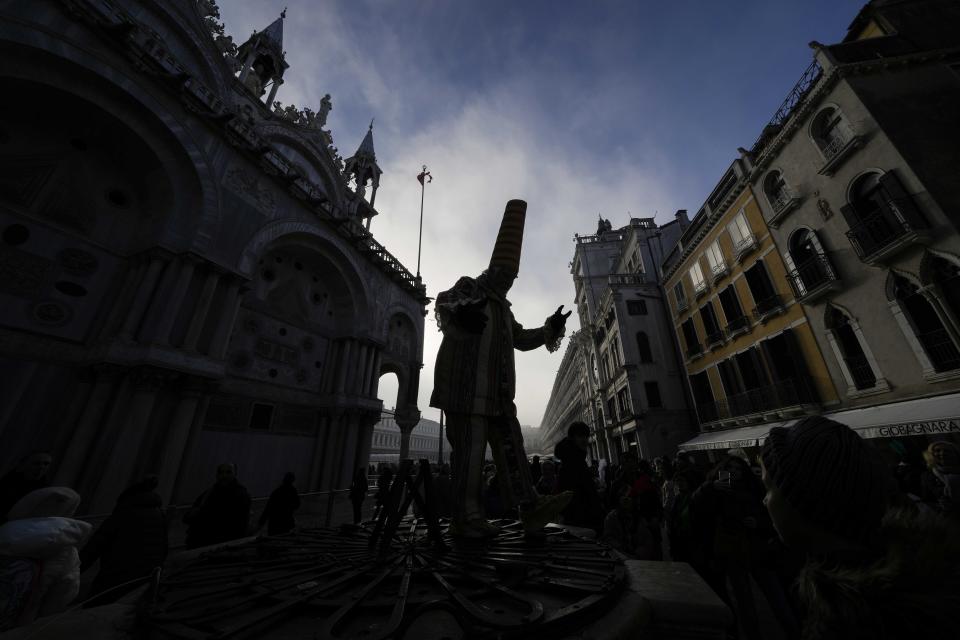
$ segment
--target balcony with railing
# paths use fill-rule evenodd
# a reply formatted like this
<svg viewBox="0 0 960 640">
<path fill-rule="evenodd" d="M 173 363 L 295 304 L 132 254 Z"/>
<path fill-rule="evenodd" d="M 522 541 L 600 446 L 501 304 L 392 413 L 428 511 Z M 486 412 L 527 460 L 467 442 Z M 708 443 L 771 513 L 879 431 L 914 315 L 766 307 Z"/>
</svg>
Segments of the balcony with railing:
<svg viewBox="0 0 960 640">
<path fill-rule="evenodd" d="M 714 349 L 723 345 L 725 337 L 723 330 L 719 328 L 716 328 L 705 335 L 705 344 L 707 349 Z"/>
<path fill-rule="evenodd" d="M 869 264 L 875 264 L 895 254 L 913 244 L 926 238 L 928 226 L 919 216 L 908 212 L 914 211 L 913 206 L 898 206 L 897 201 L 891 199 L 873 213 L 850 227 L 846 234 L 860 259 Z"/>
<path fill-rule="evenodd" d="M 773 317 L 785 311 L 785 307 L 782 298 L 779 294 L 773 294 L 759 301 L 753 311 L 754 318 L 760 322 L 764 323 Z"/>
<path fill-rule="evenodd" d="M 646 283 L 645 275 L 636 273 L 632 274 L 612 274 L 608 276 L 608 284 L 612 286 L 642 285 Z"/>
<path fill-rule="evenodd" d="M 740 334 L 748 332 L 750 330 L 751 324 L 749 317 L 745 315 L 741 315 L 740 317 L 734 318 L 727 323 L 726 330 L 727 336 L 731 339 Z"/>
<path fill-rule="evenodd" d="M 769 199 L 773 212 L 773 216 L 768 220 L 768 224 L 776 229 L 784 218 L 792 211 L 798 207 L 801 202 L 801 198 L 793 193 L 788 187 L 783 186 L 775 193 L 770 195 Z"/>
<path fill-rule="evenodd" d="M 757 246 L 756 238 L 752 234 L 742 238 L 734 243 L 733 248 L 733 252 L 737 262 L 742 262 L 744 258 L 750 254 Z"/>
<path fill-rule="evenodd" d="M 844 127 L 834 130 L 830 139 L 821 144 L 817 143 L 825 159 L 825 163 L 819 171 L 820 174 L 829 176 L 833 175 L 843 162 L 852 155 L 854 151 L 863 145 L 862 137 L 853 133 L 849 128 Z"/>
<path fill-rule="evenodd" d="M 703 422 L 731 419 L 754 415 L 758 418 L 771 417 L 770 413 L 782 417 L 799 414 L 818 404 L 817 395 L 811 382 L 799 379 L 788 379 L 777 383 L 755 388 L 717 400 L 711 403 L 699 404 L 697 408 L 698 414 Z"/>
<path fill-rule="evenodd" d="M 683 299 L 676 300 L 677 309 L 677 313 L 681 313 L 689 309 L 689 301 L 685 298 L 681 298 Z"/>
<path fill-rule="evenodd" d="M 712 280 L 714 284 L 728 274 L 730 270 L 728 266 L 725 262 L 721 262 L 710 267 Z"/>
<path fill-rule="evenodd" d="M 788 280 L 798 301 L 809 304 L 827 293 L 840 287 L 840 280 L 826 256 L 819 254 L 808 259 L 788 274 Z"/>
<path fill-rule="evenodd" d="M 699 283 L 694 285 L 694 294 L 695 298 L 699 298 L 705 295 L 709 291 L 709 286 L 706 281 L 702 281 Z"/>
<path fill-rule="evenodd" d="M 703 353 L 703 347 L 699 342 L 695 342 L 687 345 L 686 354 L 689 359 L 694 359 L 700 357 Z"/>
</svg>

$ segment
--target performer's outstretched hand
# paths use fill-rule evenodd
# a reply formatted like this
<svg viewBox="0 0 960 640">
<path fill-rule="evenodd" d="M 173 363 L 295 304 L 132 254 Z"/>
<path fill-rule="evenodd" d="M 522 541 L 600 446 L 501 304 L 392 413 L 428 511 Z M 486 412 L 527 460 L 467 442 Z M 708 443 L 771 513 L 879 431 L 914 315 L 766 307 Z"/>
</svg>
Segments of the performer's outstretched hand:
<svg viewBox="0 0 960 640">
<path fill-rule="evenodd" d="M 562 312 L 564 305 L 561 305 L 553 315 L 549 317 L 548 321 L 553 329 L 558 332 L 565 327 L 566 319 L 572 314 L 572 310 L 564 314 Z"/>
</svg>

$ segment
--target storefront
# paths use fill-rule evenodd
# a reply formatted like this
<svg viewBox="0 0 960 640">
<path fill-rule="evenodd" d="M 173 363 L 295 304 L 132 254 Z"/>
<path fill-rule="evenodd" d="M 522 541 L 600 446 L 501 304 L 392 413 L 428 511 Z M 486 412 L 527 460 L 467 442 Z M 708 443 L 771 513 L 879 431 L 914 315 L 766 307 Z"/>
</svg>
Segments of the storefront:
<svg viewBox="0 0 960 640">
<path fill-rule="evenodd" d="M 891 461 L 909 459 L 919 462 L 919 455 L 930 443 L 939 440 L 947 440 L 960 444 L 960 393 L 955 393 L 827 413 L 823 415 L 851 428 L 877 448 Z M 798 420 L 746 426 L 732 429 L 702 433 L 679 446 L 679 453 L 706 452 L 712 461 L 719 453 L 732 449 L 742 449 L 752 456 L 757 452 L 751 448 L 761 446 L 773 427 L 792 427 Z"/>
</svg>

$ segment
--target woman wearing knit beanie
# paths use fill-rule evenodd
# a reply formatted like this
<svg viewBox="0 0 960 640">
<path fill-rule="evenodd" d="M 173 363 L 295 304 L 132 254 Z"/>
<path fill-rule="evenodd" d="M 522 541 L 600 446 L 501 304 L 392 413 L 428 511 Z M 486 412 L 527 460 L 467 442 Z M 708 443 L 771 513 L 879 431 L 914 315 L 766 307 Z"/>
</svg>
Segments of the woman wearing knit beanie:
<svg viewBox="0 0 960 640">
<path fill-rule="evenodd" d="M 778 534 L 787 546 L 808 556 L 797 583 L 804 609 L 803 634 L 804 639 L 881 639 L 954 637 L 960 627 L 960 532 L 944 519 L 903 509 L 888 509 L 887 475 L 863 440 L 846 426 L 823 417 L 809 417 L 798 422 L 793 428 L 772 428 L 761 453 L 762 478 L 767 490 L 764 501 Z"/>
</svg>

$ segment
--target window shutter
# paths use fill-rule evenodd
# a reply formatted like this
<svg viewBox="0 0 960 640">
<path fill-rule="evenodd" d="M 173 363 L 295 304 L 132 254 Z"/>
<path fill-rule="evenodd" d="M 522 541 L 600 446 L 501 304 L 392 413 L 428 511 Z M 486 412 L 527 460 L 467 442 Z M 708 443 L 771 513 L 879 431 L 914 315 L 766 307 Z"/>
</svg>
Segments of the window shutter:
<svg viewBox="0 0 960 640">
<path fill-rule="evenodd" d="M 892 171 L 884 174 L 879 178 L 879 182 L 882 188 L 888 197 L 902 214 L 906 221 L 915 226 L 926 226 L 924 218 L 911 196 L 907 193 L 898 177 Z"/>
</svg>

